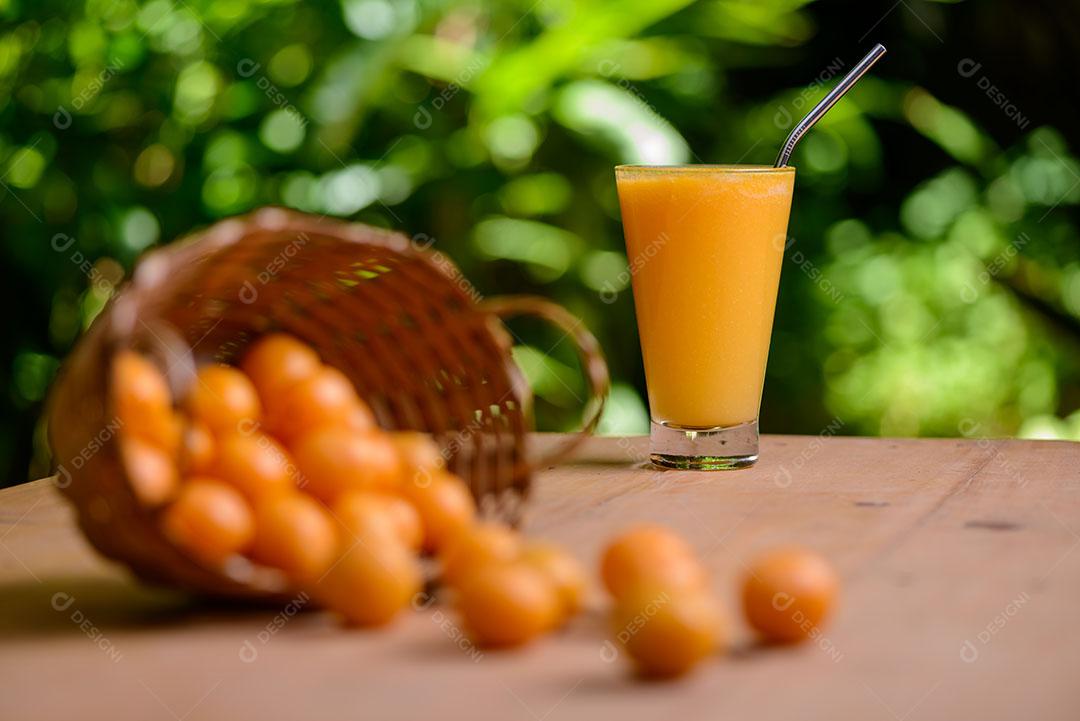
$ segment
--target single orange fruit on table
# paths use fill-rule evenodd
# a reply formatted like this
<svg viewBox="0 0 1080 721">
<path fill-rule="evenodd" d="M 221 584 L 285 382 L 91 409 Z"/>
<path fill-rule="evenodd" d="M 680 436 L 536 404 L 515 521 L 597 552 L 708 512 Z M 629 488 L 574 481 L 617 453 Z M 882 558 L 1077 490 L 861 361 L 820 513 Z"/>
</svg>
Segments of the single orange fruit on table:
<svg viewBox="0 0 1080 721">
<path fill-rule="evenodd" d="M 670 677 L 682 675 L 716 652 L 725 639 L 726 625 L 717 604 L 706 592 L 699 590 L 672 590 L 654 587 L 639 586 L 617 601 L 612 615 L 615 638 L 631 657 L 640 673 L 647 676 Z"/>
<path fill-rule="evenodd" d="M 839 590 L 839 578 L 827 560 L 811 550 L 791 547 L 776 550 L 761 556 L 750 565 L 743 584 L 742 595 L 743 610 L 747 620 L 765 639 L 778 642 L 798 642 L 817 636 L 835 605 Z"/>
<path fill-rule="evenodd" d="M 422 572 L 417 558 L 400 542 L 389 536 L 376 538 L 368 537 L 362 543 L 342 538 L 342 556 L 334 561 L 326 575 L 313 586 L 314 595 L 321 603 L 343 615 L 349 623 L 364 626 L 375 626 L 387 624 L 412 602 L 422 588 Z"/>
<path fill-rule="evenodd" d="M 485 564 L 465 576 L 458 588 L 458 605 L 469 633 L 479 644 L 496 647 L 517 646 L 532 640 L 557 625 L 561 609 L 560 599 L 555 588 L 541 572 L 529 565 L 518 562 Z"/>
<path fill-rule="evenodd" d="M 661 586 L 670 589 L 693 588 L 704 588 L 707 582 L 707 575 L 704 568 L 697 558 L 692 547 L 672 531 L 661 526 L 648 524 L 636 527 L 622 534 L 611 542 L 604 552 L 601 561 L 601 575 L 607 589 L 617 598 L 627 593 L 639 585 Z"/>
</svg>

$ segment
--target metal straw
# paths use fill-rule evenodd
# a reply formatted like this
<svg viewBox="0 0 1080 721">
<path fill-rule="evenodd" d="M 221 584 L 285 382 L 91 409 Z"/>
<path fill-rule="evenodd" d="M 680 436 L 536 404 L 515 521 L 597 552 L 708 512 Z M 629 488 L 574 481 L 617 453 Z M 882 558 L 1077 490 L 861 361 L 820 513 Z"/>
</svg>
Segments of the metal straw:
<svg viewBox="0 0 1080 721">
<path fill-rule="evenodd" d="M 880 44 L 876 44 L 873 49 L 856 64 L 852 69 L 793 129 L 787 138 L 776 160 L 774 167 L 783 167 L 787 165 L 795 146 L 805 133 L 886 53 L 886 48 Z"/>
</svg>

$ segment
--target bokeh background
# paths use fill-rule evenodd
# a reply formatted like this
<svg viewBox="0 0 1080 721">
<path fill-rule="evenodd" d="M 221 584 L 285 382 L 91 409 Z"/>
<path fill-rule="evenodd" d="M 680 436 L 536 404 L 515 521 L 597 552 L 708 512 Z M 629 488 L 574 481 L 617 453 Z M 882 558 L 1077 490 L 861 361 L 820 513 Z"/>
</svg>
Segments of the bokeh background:
<svg viewBox="0 0 1080 721">
<path fill-rule="evenodd" d="M 587 321 L 605 347 L 616 385 L 601 429 L 609 434 L 646 431 L 643 378 L 612 169 L 614 163 L 770 162 L 794 121 L 876 41 L 890 47 L 885 60 L 803 140 L 794 157 L 798 179 L 761 421 L 766 433 L 1001 436 L 1080 439 L 1080 276 L 1078 114 L 1080 11 L 1075 3 L 1026 1 L 853 3 L 788 0 L 322 0 L 0 0 L 0 225 L 3 235 L 0 485 L 46 474 L 49 460 L 40 417 L 43 399 L 62 359 L 144 251 L 212 221 L 270 203 L 401 229 L 451 255 L 482 293 L 527 292 L 553 297 Z M 568 346 L 526 324 L 517 356 L 537 389 L 540 428 L 572 428 L 583 390 Z"/>
</svg>

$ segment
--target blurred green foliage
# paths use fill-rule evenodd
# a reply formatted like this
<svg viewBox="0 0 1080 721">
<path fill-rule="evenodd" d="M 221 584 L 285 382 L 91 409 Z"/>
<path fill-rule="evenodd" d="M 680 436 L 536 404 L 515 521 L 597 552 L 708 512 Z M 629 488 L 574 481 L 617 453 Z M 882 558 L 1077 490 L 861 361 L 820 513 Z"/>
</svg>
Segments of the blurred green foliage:
<svg viewBox="0 0 1080 721">
<path fill-rule="evenodd" d="M 11 482 L 46 472 L 39 423 L 36 460 L 28 465 L 31 430 L 57 366 L 142 251 L 220 218 L 269 203 L 350 218 L 433 238 L 483 293 L 534 292 L 555 298 L 587 321 L 606 349 L 616 384 L 601 428 L 609 434 L 646 431 L 644 389 L 612 170 L 616 162 L 770 162 L 791 125 L 878 36 L 894 49 L 883 64 L 821 122 L 796 150 L 797 188 L 763 409 L 765 431 L 817 433 L 828 427 L 863 434 L 1080 437 L 1078 342 L 1080 255 L 1075 208 L 1080 199 L 1080 167 L 1062 133 L 982 93 L 982 73 L 966 76 L 951 67 L 919 65 L 920 54 L 946 47 L 953 6 L 914 2 L 889 11 L 786 0 L 508 0 L 351 0 L 312 2 L 285 0 L 0 0 L 0 171 L 7 328 L 2 370 L 7 379 L 0 461 Z M 524 324 L 516 356 L 537 390 L 540 427 L 571 428 L 582 391 L 571 350 L 544 330 Z M 949 77 L 956 101 L 936 97 L 927 84 L 932 74 Z M 1009 128 L 993 138 L 983 125 Z"/>
</svg>

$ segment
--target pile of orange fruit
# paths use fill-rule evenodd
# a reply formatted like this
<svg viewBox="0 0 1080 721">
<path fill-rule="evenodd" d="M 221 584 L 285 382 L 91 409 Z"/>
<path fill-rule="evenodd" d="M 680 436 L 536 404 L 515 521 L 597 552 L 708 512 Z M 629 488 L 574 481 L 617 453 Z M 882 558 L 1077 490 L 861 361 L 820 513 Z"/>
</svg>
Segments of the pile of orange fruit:
<svg viewBox="0 0 1080 721">
<path fill-rule="evenodd" d="M 217 364 L 202 366 L 186 394 L 175 404 L 165 375 L 147 358 L 129 349 L 117 353 L 111 369 L 111 399 L 121 427 L 120 450 L 127 476 L 139 501 L 158 512 L 162 531 L 169 540 L 198 561 L 217 568 L 236 555 L 282 570 L 292 582 L 356 625 L 386 624 L 423 589 L 420 555 L 427 552 L 439 558 L 447 584 L 456 591 L 461 612 L 474 638 L 488 645 L 515 645 L 557 627 L 580 607 L 585 577 L 574 558 L 554 546 L 527 544 L 508 527 L 477 522 L 474 499 L 464 481 L 447 471 L 441 451 L 425 433 L 382 431 L 346 376 L 322 361 L 312 348 L 290 335 L 272 334 L 257 340 L 244 355 L 238 367 Z"/>
<path fill-rule="evenodd" d="M 506 525 L 478 520 L 475 502 L 465 482 L 447 470 L 440 450 L 425 433 L 383 431 L 345 374 L 323 363 L 313 348 L 287 334 L 271 334 L 258 339 L 235 366 L 216 364 L 203 366 L 183 396 L 174 400 L 166 376 L 151 360 L 130 349 L 117 352 L 111 368 L 110 395 L 120 426 L 119 447 L 126 474 L 139 501 L 156 513 L 164 536 L 198 562 L 220 569 L 238 555 L 280 570 L 293 584 L 354 625 L 373 626 L 386 624 L 419 597 L 423 587 L 422 554 L 437 558 L 441 578 L 472 640 L 489 647 L 519 646 L 561 627 L 584 607 L 589 581 L 579 561 L 558 546 L 527 540 Z M 640 526 L 615 539 L 602 554 L 601 577 L 613 600 L 611 615 L 615 637 L 644 675 L 667 677 L 683 674 L 725 646 L 728 624 L 710 590 L 706 569 L 686 542 L 662 526 Z M 830 612 L 836 592 L 837 580 L 829 564 L 812 553 L 791 549 L 761 559 L 750 568 L 742 593 L 746 620 L 766 639 L 791 642 L 809 638 Z"/>
</svg>

